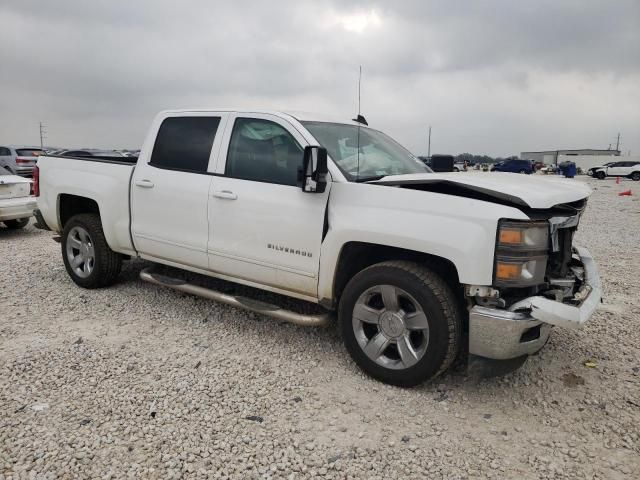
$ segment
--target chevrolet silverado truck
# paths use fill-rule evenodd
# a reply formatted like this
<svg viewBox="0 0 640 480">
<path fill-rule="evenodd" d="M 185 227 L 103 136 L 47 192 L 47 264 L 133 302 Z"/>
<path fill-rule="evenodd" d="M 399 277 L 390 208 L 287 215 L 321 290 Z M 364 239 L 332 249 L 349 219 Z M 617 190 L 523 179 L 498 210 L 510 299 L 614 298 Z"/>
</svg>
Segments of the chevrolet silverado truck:
<svg viewBox="0 0 640 480">
<path fill-rule="evenodd" d="M 457 357 L 521 363 L 544 346 L 553 326 L 578 329 L 590 318 L 602 298 L 598 273 L 590 253 L 572 241 L 591 191 L 581 182 L 511 174 L 435 173 L 386 134 L 367 126 L 364 118 L 348 121 L 315 115 L 263 111 L 181 110 L 160 113 L 153 122 L 138 158 L 40 156 L 35 174 L 38 224 L 59 234 L 63 264 L 72 280 L 82 288 L 106 287 L 116 281 L 124 259 L 141 258 L 154 263 L 140 272 L 142 280 L 254 311 L 300 325 L 323 325 L 335 317 L 350 356 L 364 371 L 383 382 L 410 387 L 443 373 Z M 201 286 L 181 275 L 166 273 L 166 269 L 225 280 L 317 304 L 315 313 L 300 313 L 284 306 Z"/>
</svg>

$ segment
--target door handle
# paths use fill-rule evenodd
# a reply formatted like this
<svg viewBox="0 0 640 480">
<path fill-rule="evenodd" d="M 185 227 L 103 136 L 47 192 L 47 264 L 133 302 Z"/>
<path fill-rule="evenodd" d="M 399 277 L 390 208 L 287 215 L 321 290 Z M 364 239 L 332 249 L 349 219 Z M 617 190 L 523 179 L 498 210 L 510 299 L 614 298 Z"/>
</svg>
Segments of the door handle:
<svg viewBox="0 0 640 480">
<path fill-rule="evenodd" d="M 135 185 L 144 188 L 153 188 L 154 186 L 153 182 L 149 181 L 150 180 L 142 179 L 144 180 L 139 180 L 135 181 Z"/>
<path fill-rule="evenodd" d="M 223 199 L 236 200 L 238 196 L 234 193 L 228 190 L 225 190 L 221 191 L 214 191 L 213 194 L 214 197 Z"/>
</svg>

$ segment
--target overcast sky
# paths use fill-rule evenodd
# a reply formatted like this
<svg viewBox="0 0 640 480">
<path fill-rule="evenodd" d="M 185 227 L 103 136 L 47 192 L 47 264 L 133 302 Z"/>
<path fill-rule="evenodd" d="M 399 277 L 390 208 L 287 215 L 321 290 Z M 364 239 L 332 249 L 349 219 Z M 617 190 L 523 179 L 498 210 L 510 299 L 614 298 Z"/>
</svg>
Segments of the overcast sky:
<svg viewBox="0 0 640 480">
<path fill-rule="evenodd" d="M 432 153 L 473 153 L 505 156 L 523 151 L 563 148 L 607 148 L 621 132 L 621 150 L 640 156 L 640 0 L 468 1 L 260 1 L 58 0 L 54 1 L 4 0 L 0 5 L 0 143 L 39 144 L 38 121 L 47 124 L 49 145 L 76 147 L 139 147 L 154 114 L 163 109 L 189 107 L 244 107 L 323 112 L 350 119 L 356 111 L 358 65 L 363 66 L 362 111 L 371 125 L 392 135 L 416 154 L 426 153 L 428 124 L 433 126 Z"/>
</svg>

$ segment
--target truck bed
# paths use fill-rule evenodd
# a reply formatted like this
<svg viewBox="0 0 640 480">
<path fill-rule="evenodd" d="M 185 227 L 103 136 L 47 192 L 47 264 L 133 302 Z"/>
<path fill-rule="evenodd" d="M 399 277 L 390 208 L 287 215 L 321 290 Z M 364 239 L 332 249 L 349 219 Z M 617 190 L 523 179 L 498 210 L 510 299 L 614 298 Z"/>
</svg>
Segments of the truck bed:
<svg viewBox="0 0 640 480">
<path fill-rule="evenodd" d="M 49 229 L 60 232 L 62 228 L 58 214 L 58 206 L 73 196 L 89 199 L 97 204 L 102 221 L 105 237 L 110 247 L 115 251 L 127 254 L 136 254 L 130 235 L 130 210 L 129 206 L 130 190 L 130 182 L 135 166 L 135 157 L 76 157 L 43 155 L 38 158 L 37 166 L 39 170 L 40 195 L 38 206 Z"/>
<path fill-rule="evenodd" d="M 48 157 L 57 158 L 61 158 L 77 160 L 90 161 L 98 162 L 119 164 L 130 165 L 136 165 L 138 157 L 131 157 L 109 156 L 92 156 L 88 157 L 84 156 L 58 155 L 45 155 Z"/>
</svg>

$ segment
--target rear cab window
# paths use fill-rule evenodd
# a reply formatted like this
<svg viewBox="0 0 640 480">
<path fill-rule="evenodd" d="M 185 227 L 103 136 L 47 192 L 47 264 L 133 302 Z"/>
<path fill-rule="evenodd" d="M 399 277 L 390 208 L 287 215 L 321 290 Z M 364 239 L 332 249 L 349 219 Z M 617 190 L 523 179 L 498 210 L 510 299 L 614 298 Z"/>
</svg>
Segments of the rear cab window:
<svg viewBox="0 0 640 480">
<path fill-rule="evenodd" d="M 166 169 L 199 173 L 206 173 L 208 169 L 209 159 L 216 134 L 222 117 L 216 116 L 194 116 L 192 117 L 171 117 L 164 119 L 158 131 L 149 164 L 154 167 Z"/>
</svg>

